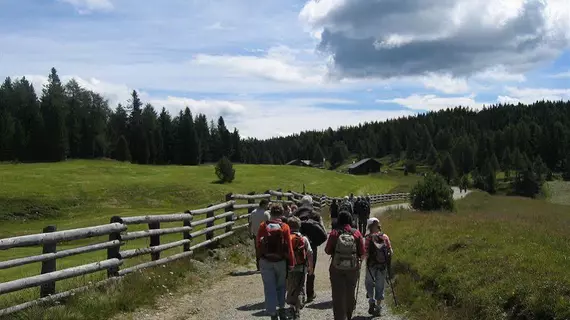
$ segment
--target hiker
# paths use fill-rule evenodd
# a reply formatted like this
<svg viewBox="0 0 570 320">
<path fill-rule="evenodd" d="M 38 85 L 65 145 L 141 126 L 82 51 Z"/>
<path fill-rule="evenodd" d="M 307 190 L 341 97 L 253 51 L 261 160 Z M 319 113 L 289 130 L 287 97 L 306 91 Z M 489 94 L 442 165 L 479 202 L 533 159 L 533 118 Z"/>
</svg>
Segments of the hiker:
<svg viewBox="0 0 570 320">
<path fill-rule="evenodd" d="M 368 203 L 368 204 L 370 208 L 372 204 L 371 203 L 371 199 L 370 194 L 367 194 L 366 199 L 366 200 Z"/>
<path fill-rule="evenodd" d="M 313 260 L 313 252 L 308 238 L 300 233 L 301 222 L 298 217 L 291 217 L 288 222 L 291 232 L 291 241 L 295 258 L 295 267 L 287 275 L 287 290 L 286 302 L 293 307 L 293 319 L 300 319 L 300 310 L 303 306 L 305 298 L 305 292 L 304 288 L 306 276 L 307 274 L 312 275 L 314 271 Z"/>
<path fill-rule="evenodd" d="M 259 262 L 264 288 L 266 312 L 270 315 L 272 320 L 288 320 L 285 308 L 285 299 L 287 270 L 292 270 L 295 264 L 295 260 L 291 240 L 291 235 L 289 226 L 281 221 L 280 217 L 283 217 L 283 207 L 279 204 L 272 204 L 270 211 L 270 219 L 260 224 L 256 240 L 259 257 Z"/>
<path fill-rule="evenodd" d="M 382 309 L 382 302 L 384 299 L 384 289 L 386 277 L 393 252 L 389 238 L 386 234 L 381 231 L 381 226 L 377 218 L 369 218 L 368 225 L 369 234 L 365 237 L 366 271 L 365 284 L 368 300 L 369 298 L 369 314 L 373 316 L 380 316 Z"/>
<path fill-rule="evenodd" d="M 364 235 L 365 235 L 367 227 L 367 221 L 370 217 L 371 210 L 369 205 L 365 198 L 361 198 L 360 202 L 360 206 L 358 216 L 358 221 L 359 231 Z"/>
<path fill-rule="evenodd" d="M 360 232 L 360 233 L 364 235 L 366 230 L 366 220 L 363 220 L 366 214 L 365 209 L 365 205 L 363 200 L 361 197 L 357 197 L 357 200 L 355 201 L 353 219 L 355 219 L 357 227 Z"/>
<path fill-rule="evenodd" d="M 327 233 L 320 213 L 313 208 L 312 201 L 312 197 L 309 195 L 305 195 L 301 200 L 301 205 L 295 213 L 293 214 L 301 220 L 301 227 L 299 231 L 309 239 L 310 245 L 313 251 L 313 266 L 316 268 L 318 252 L 318 247 L 326 241 L 327 237 Z M 314 301 L 316 297 L 314 288 L 315 278 L 315 274 L 307 275 L 306 286 L 307 303 Z"/>
<path fill-rule="evenodd" d="M 334 320 L 351 320 L 356 303 L 355 291 L 357 287 L 360 273 L 360 269 L 362 258 L 364 254 L 363 238 L 361 233 L 352 227 L 352 215 L 346 211 L 340 211 L 338 219 L 338 227 L 331 231 L 328 241 L 325 248 L 325 252 L 333 257 L 329 269 L 332 293 Z"/>
<path fill-rule="evenodd" d="M 282 214 L 286 217 L 290 217 L 288 216 L 292 213 L 291 212 L 289 205 L 286 203 L 284 203 L 283 206 L 283 210 L 284 214 Z"/>
<path fill-rule="evenodd" d="M 332 229 L 335 229 L 339 211 L 339 206 L 336 199 L 332 199 L 332 204 L 331 202 L 330 209 L 331 225 Z"/>
<path fill-rule="evenodd" d="M 298 206 L 295 204 L 291 204 L 290 207 L 290 212 L 291 210 L 290 216 L 293 216 L 296 211 L 298 210 Z"/>
<path fill-rule="evenodd" d="M 353 205 L 351 201 L 350 203 L 350 198 L 347 196 L 345 196 L 341 203 L 339 207 L 339 211 L 348 211 L 352 216 L 353 212 Z"/>
<path fill-rule="evenodd" d="M 249 222 L 250 237 L 255 240 L 261 223 L 269 220 L 270 216 L 269 212 L 267 211 L 269 203 L 268 199 L 263 199 L 259 202 L 259 206 L 255 210 L 250 213 Z M 256 270 L 260 272 L 259 263 L 259 259 L 256 251 Z M 257 247 L 254 241 L 254 248 L 258 248 Z"/>
</svg>

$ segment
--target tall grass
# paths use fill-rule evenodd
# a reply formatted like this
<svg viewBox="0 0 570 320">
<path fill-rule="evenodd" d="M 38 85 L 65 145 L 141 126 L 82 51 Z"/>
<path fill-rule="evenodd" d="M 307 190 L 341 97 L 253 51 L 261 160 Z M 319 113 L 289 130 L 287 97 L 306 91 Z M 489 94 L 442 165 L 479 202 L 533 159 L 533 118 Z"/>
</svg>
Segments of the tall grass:
<svg viewBox="0 0 570 320">
<path fill-rule="evenodd" d="M 457 203 L 457 213 L 394 212 L 382 218 L 383 227 L 390 236 L 395 250 L 393 270 L 397 275 L 396 293 L 404 307 L 416 319 L 570 319 L 570 215 L 567 207 L 556 205 L 543 201 L 511 197 L 491 196 L 478 192 Z"/>
</svg>

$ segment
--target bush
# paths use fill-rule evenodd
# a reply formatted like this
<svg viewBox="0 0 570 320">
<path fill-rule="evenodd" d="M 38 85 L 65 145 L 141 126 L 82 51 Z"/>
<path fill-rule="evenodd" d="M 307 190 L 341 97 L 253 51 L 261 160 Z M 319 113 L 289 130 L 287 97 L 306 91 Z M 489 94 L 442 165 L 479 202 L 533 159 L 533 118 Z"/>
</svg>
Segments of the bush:
<svg viewBox="0 0 570 320">
<path fill-rule="evenodd" d="M 445 210 L 452 211 L 454 208 L 453 191 L 442 176 L 431 174 L 425 176 L 424 180 L 419 182 L 411 191 L 411 204 L 414 209 L 423 211 L 440 210 Z"/>
<path fill-rule="evenodd" d="M 543 182 L 537 174 L 530 170 L 528 170 L 518 173 L 516 178 L 512 184 L 513 192 L 517 195 L 533 198 L 537 197 L 541 193 Z"/>
<path fill-rule="evenodd" d="M 224 157 L 220 159 L 216 165 L 215 170 L 215 172 L 221 183 L 227 183 L 225 182 L 231 183 L 235 178 L 235 169 L 233 169 L 233 165 L 230 160 L 226 157 L 224 155 Z"/>
</svg>

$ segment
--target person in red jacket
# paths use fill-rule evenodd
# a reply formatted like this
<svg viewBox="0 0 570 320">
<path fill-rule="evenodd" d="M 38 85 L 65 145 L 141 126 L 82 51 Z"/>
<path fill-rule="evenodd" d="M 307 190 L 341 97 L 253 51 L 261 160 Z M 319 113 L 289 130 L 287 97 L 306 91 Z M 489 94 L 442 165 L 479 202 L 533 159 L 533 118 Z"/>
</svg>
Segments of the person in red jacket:
<svg viewBox="0 0 570 320">
<path fill-rule="evenodd" d="M 331 231 L 325 248 L 325 252 L 332 256 L 331 264 L 329 268 L 332 294 L 334 320 L 351 320 L 356 304 L 355 293 L 359 276 L 362 259 L 365 253 L 362 234 L 356 229 L 352 228 L 352 215 L 347 211 L 342 210 L 339 214 L 337 224 L 337 228 Z"/>
<path fill-rule="evenodd" d="M 288 320 L 285 308 L 286 280 L 288 267 L 291 272 L 296 264 L 291 240 L 291 234 L 289 226 L 282 221 L 283 209 L 280 204 L 273 204 L 270 209 L 270 219 L 260 224 L 256 240 L 257 252 L 259 256 L 259 264 L 264 287 L 266 312 L 270 315 L 272 320 Z"/>
</svg>

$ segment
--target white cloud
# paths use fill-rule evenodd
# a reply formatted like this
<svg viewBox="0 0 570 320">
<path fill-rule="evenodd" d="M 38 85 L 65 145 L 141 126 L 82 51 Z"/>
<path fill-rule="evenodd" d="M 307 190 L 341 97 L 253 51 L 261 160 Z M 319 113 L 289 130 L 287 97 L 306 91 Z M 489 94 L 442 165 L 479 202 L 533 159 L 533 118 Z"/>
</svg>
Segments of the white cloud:
<svg viewBox="0 0 570 320">
<path fill-rule="evenodd" d="M 342 126 L 353 125 L 357 125 L 364 122 L 379 121 L 406 116 L 414 115 L 414 112 L 407 110 L 385 111 L 387 110 L 359 110 L 355 109 L 347 110 L 321 108 L 310 104 L 303 104 L 302 101 L 295 99 L 291 99 L 283 101 L 260 101 L 242 102 L 248 106 L 248 116 L 238 118 L 232 122 L 240 131 L 241 136 L 250 137 L 267 138 L 292 134 L 308 130 L 325 130 L 330 127 L 336 129 Z"/>
<path fill-rule="evenodd" d="M 475 95 L 473 94 L 469 96 L 457 97 L 439 97 L 435 95 L 420 95 L 414 94 L 405 98 L 383 99 L 375 100 L 379 103 L 395 103 L 411 109 L 418 110 L 438 111 L 444 109 L 458 107 L 458 106 L 469 107 L 475 109 L 482 109 L 483 104 L 475 101 Z"/>
<path fill-rule="evenodd" d="M 561 89 L 539 88 L 526 88 L 508 87 L 506 91 L 507 91 L 507 95 L 500 95 L 498 98 L 498 102 L 503 103 L 510 103 L 514 104 L 519 103 L 530 104 L 542 100 L 558 101 L 561 100 L 570 100 L 570 89 L 566 88 Z"/>
<path fill-rule="evenodd" d="M 326 67 L 312 62 L 302 61 L 297 59 L 298 50 L 294 50 L 284 46 L 270 48 L 265 56 L 245 55 L 212 55 L 200 54 L 196 55 L 192 61 L 195 65 L 213 67 L 221 72 L 225 72 L 231 77 L 238 77 L 242 76 L 259 78 L 272 81 L 303 85 L 310 84 L 318 85 L 324 83 L 324 76 L 326 72 Z"/>
<path fill-rule="evenodd" d="M 426 88 L 434 89 L 447 94 L 462 93 L 469 91 L 469 87 L 466 80 L 459 78 L 455 78 L 449 74 L 445 75 L 440 75 L 433 73 L 429 73 L 425 76 L 420 78 L 420 80 Z"/>
<path fill-rule="evenodd" d="M 309 0 L 299 15 L 300 19 L 307 25 L 310 32 L 321 31 L 319 49 L 332 56 L 334 60 L 330 72 L 339 77 L 375 77 L 390 78 L 405 76 L 422 76 L 428 73 L 468 78 L 484 70 L 490 70 L 479 76 L 497 79 L 508 75 L 509 80 L 521 80 L 519 75 L 536 67 L 541 63 L 551 61 L 570 45 L 570 7 L 567 0 L 418 0 L 394 1 L 344 0 Z M 492 70 L 503 69 L 499 74 Z"/>
<path fill-rule="evenodd" d="M 80 14 L 87 14 L 93 11 L 109 11 L 114 9 L 113 3 L 109 0 L 59 0 L 59 1 L 70 4 L 76 8 Z"/>
<path fill-rule="evenodd" d="M 570 78 L 570 71 L 566 71 L 566 72 L 557 73 L 557 74 L 550 75 L 551 78 Z"/>
<path fill-rule="evenodd" d="M 525 82 L 526 78 L 523 74 L 519 73 L 512 73 L 508 72 L 504 66 L 496 66 L 476 73 L 473 78 L 481 80 L 493 81 L 502 82 Z"/>
</svg>

